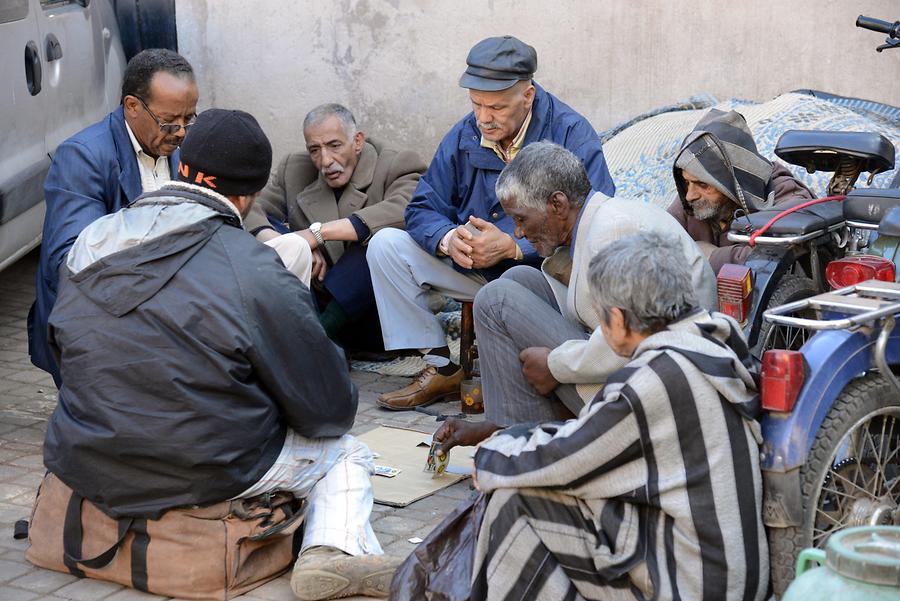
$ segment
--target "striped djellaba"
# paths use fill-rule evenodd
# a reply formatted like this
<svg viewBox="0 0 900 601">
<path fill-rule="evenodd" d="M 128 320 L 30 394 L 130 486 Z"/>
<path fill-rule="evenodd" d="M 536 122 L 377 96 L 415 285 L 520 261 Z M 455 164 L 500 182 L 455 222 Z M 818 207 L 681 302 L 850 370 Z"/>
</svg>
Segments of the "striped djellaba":
<svg viewBox="0 0 900 601">
<path fill-rule="evenodd" d="M 480 446 L 475 459 L 478 484 L 482 490 L 493 491 L 480 530 L 473 573 L 472 599 L 508 600 L 628 599 L 695 600 L 764 600 L 768 581 L 768 551 L 761 515 L 761 477 L 758 462 L 760 437 L 758 392 L 747 368 L 750 357 L 738 327 L 730 318 L 701 310 L 643 340 L 626 366 L 614 374 L 600 394 L 574 420 L 530 426 L 516 426 L 500 431 Z"/>
</svg>

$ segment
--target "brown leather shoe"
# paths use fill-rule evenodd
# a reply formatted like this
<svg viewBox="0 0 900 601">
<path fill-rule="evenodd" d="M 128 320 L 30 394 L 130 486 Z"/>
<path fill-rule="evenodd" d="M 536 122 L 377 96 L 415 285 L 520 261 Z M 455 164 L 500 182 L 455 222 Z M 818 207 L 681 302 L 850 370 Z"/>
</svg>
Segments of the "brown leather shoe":
<svg viewBox="0 0 900 601">
<path fill-rule="evenodd" d="M 440 375 L 434 367 L 429 366 L 409 385 L 399 390 L 379 395 L 376 405 L 391 410 L 408 410 L 420 406 L 424 406 L 432 403 L 454 394 L 458 394 L 460 384 L 463 379 L 463 369 L 459 369 L 453 374 L 449 376 Z"/>
</svg>

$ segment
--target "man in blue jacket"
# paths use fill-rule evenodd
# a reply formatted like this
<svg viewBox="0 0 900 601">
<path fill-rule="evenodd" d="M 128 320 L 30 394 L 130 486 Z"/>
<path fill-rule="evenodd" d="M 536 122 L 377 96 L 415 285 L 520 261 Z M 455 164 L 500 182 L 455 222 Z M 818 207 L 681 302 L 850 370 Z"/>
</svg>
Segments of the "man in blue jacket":
<svg viewBox="0 0 900 601">
<path fill-rule="evenodd" d="M 616 189 L 607 168 L 598 136 L 586 119 L 531 80 L 537 67 L 536 50 L 513 36 L 484 39 L 473 47 L 467 58 L 468 66 L 458 84 L 468 90 L 473 111 L 452 128 L 442 141 L 425 175 L 421 178 L 405 213 L 406 231 L 388 228 L 375 234 L 369 244 L 369 263 L 386 350 L 418 349 L 428 366 L 410 386 L 379 396 L 378 405 L 391 410 L 409 409 L 433 402 L 458 390 L 463 371 L 451 362 L 443 330 L 427 305 L 432 291 L 461 300 L 472 300 L 481 286 L 515 264 L 539 264 L 540 258 L 528 241 L 513 238 L 514 221 L 505 214 L 496 197 L 495 184 L 502 169 L 526 145 L 539 140 L 550 140 L 566 147 L 583 162 L 593 188 L 611 197 Z"/>
<path fill-rule="evenodd" d="M 100 217 L 117 211 L 145 192 L 155 191 L 177 174 L 178 149 L 195 117 L 198 94 L 192 66 L 177 53 L 163 49 L 149 49 L 141 52 L 130 60 L 124 73 L 121 105 L 101 121 L 79 132 L 62 143 L 57 149 L 44 185 L 46 211 L 36 284 L 36 300 L 28 316 L 29 353 L 34 364 L 52 375 L 56 384 L 60 385 L 59 370 L 47 343 L 47 321 L 56 299 L 59 269 L 76 238 L 85 227 Z"/>
</svg>

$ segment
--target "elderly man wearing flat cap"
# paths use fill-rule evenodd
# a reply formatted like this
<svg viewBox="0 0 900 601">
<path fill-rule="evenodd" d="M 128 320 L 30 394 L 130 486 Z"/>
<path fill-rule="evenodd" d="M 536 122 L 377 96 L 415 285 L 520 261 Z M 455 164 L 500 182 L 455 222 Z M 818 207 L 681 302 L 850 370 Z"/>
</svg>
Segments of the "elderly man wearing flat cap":
<svg viewBox="0 0 900 601">
<path fill-rule="evenodd" d="M 538 265 L 540 258 L 528 241 L 513 239 L 514 224 L 498 203 L 494 188 L 499 174 L 524 146 L 539 140 L 549 140 L 565 146 L 584 163 L 593 188 L 611 197 L 616 191 L 607 168 L 599 138 L 589 121 L 531 80 L 537 68 L 536 50 L 514 37 L 506 36 L 484 39 L 471 49 L 459 85 L 467 89 L 472 110 L 445 135 L 425 175 L 421 179 L 405 211 L 406 231 L 389 228 L 379 231 L 369 242 L 369 263 L 386 350 L 418 349 L 428 366 L 410 386 L 379 396 L 378 405 L 391 410 L 411 409 L 440 399 L 457 391 L 463 371 L 451 362 L 443 330 L 427 304 L 432 291 L 461 300 L 471 300 L 485 283 L 498 277 L 505 269 L 518 264 Z"/>
</svg>

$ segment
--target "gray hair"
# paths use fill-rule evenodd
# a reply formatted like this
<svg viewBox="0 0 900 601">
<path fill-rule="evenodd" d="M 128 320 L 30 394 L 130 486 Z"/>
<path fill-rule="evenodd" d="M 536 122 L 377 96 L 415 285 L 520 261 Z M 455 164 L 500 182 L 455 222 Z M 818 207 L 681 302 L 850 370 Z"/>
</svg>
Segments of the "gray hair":
<svg viewBox="0 0 900 601">
<path fill-rule="evenodd" d="M 591 259 L 589 266 L 589 282 L 595 305 L 599 310 L 601 319 L 608 324 L 610 309 L 617 308 L 623 310 L 628 328 L 643 333 L 656 333 L 682 317 L 698 305 L 697 298 L 693 289 L 690 270 L 679 240 L 675 237 L 652 231 L 643 231 L 612 242 Z"/>
<path fill-rule="evenodd" d="M 580 160 L 563 146 L 547 141 L 540 141 L 525 146 L 502 171 L 495 187 L 497 198 L 501 201 L 514 199 L 519 207 L 544 210 L 548 199 L 555 191 L 562 191 L 574 207 L 581 207 L 591 191 L 591 184 L 584 167 Z"/>
<path fill-rule="evenodd" d="M 340 104 L 334 103 L 326 103 L 318 106 L 311 110 L 305 117 L 302 126 L 304 131 L 310 127 L 318 125 L 331 116 L 337 117 L 341 121 L 346 135 L 348 139 L 353 138 L 357 131 L 357 123 L 354 116 L 347 108 Z"/>
</svg>

